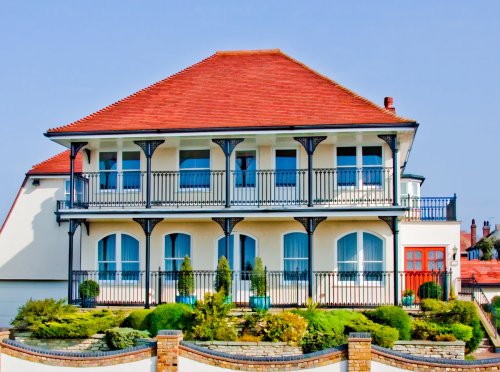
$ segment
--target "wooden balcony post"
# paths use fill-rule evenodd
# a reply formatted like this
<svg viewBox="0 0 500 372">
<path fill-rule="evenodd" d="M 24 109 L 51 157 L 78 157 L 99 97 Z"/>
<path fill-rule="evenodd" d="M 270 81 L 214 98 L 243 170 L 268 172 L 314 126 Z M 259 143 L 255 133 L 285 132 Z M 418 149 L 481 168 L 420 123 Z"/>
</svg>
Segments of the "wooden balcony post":
<svg viewBox="0 0 500 372">
<path fill-rule="evenodd" d="M 326 136 L 316 136 L 314 137 L 293 137 L 297 142 L 301 143 L 307 153 L 308 159 L 308 207 L 313 207 L 313 177 L 312 173 L 313 169 L 313 155 L 316 148 L 319 144 L 327 138 Z"/>
<path fill-rule="evenodd" d="M 145 234 L 146 238 L 145 276 L 145 308 L 148 309 L 150 308 L 149 294 L 150 288 L 150 252 L 151 238 L 151 234 L 154 228 L 157 224 L 163 220 L 162 218 L 137 218 L 132 219 L 139 224 L 142 228 Z"/>
<path fill-rule="evenodd" d="M 230 196 L 231 198 L 230 187 L 231 184 L 230 179 L 230 157 L 235 147 L 245 139 L 241 138 L 225 138 L 223 139 L 212 139 L 213 142 L 220 146 L 225 156 L 225 207 L 229 208 L 231 203 Z"/>
<path fill-rule="evenodd" d="M 134 143 L 140 147 L 143 151 L 146 157 L 146 164 L 147 168 L 146 179 L 146 208 L 151 208 L 151 159 L 153 154 L 157 147 L 164 143 L 164 140 L 149 140 L 145 141 L 134 141 Z"/>
<path fill-rule="evenodd" d="M 308 297 L 313 299 L 313 261 L 313 236 L 314 232 L 317 227 L 322 221 L 326 220 L 326 217 L 295 217 L 294 219 L 302 224 L 306 231 L 308 236 Z"/>
<path fill-rule="evenodd" d="M 82 148 L 88 144 L 87 142 L 71 142 L 70 147 L 70 194 L 69 207 L 70 209 L 74 208 L 74 190 L 75 186 L 74 173 L 74 162 L 76 157 L 78 153 Z"/>
</svg>

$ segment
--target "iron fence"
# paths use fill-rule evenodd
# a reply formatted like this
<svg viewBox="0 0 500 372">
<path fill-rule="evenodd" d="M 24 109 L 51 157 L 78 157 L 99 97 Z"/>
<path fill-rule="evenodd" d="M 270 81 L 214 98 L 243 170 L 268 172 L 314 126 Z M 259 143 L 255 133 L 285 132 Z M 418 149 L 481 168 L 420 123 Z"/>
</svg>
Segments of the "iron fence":
<svg viewBox="0 0 500 372">
<path fill-rule="evenodd" d="M 412 221 L 456 221 L 456 196 L 450 197 L 417 197 L 409 196 L 400 198 L 402 206 L 410 208 L 406 213 L 406 219 Z"/>
</svg>

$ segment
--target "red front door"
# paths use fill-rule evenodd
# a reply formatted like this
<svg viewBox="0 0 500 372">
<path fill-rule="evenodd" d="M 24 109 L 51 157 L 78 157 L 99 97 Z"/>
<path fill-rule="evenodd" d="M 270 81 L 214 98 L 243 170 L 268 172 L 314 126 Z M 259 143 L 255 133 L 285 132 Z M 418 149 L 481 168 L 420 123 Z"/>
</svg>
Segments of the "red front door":
<svg viewBox="0 0 500 372">
<path fill-rule="evenodd" d="M 445 276 L 441 273 L 446 270 L 445 247 L 405 247 L 405 285 L 403 289 L 413 289 L 418 295 L 418 289 L 422 283 L 429 281 L 434 281 L 442 285 L 441 281 Z"/>
</svg>

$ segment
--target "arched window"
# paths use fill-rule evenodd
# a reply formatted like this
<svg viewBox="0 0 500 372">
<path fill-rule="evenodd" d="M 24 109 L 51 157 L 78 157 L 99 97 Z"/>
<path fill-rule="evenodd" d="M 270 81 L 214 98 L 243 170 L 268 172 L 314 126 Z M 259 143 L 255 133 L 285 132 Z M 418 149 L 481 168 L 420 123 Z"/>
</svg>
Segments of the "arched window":
<svg viewBox="0 0 500 372">
<path fill-rule="evenodd" d="M 284 262 L 285 280 L 295 280 L 299 279 L 303 280 L 307 279 L 308 265 L 309 258 L 308 257 L 308 241 L 307 234 L 303 233 L 295 232 L 284 235 Z"/>
<path fill-rule="evenodd" d="M 256 241 L 252 237 L 242 234 L 230 234 L 229 256 L 228 260 L 232 270 L 252 271 L 256 255 Z M 218 252 L 217 259 L 223 256 L 226 256 L 226 238 L 224 236 L 218 240 Z M 235 255 L 235 237 L 237 244 L 236 249 L 237 255 Z M 246 281 L 246 274 L 242 278 Z"/>
<path fill-rule="evenodd" d="M 179 271 L 183 260 L 185 256 L 191 257 L 191 238 L 189 235 L 181 233 L 174 233 L 165 236 L 165 250 L 164 254 L 165 260 L 165 271 Z"/>
<path fill-rule="evenodd" d="M 378 237 L 370 233 L 364 232 L 356 232 L 347 235 L 338 240 L 337 245 L 337 264 L 339 275 L 339 280 L 347 280 L 352 281 L 364 279 L 364 280 L 377 281 L 382 279 L 380 272 L 384 271 L 383 254 L 383 241 Z"/>
<path fill-rule="evenodd" d="M 121 276 L 122 280 L 138 280 L 140 268 L 139 249 L 139 241 L 131 236 L 126 234 L 111 234 L 98 241 L 98 262 L 99 280 L 115 280 L 117 275 L 117 271 L 122 271 Z M 119 245 L 119 250 L 116 249 Z"/>
</svg>

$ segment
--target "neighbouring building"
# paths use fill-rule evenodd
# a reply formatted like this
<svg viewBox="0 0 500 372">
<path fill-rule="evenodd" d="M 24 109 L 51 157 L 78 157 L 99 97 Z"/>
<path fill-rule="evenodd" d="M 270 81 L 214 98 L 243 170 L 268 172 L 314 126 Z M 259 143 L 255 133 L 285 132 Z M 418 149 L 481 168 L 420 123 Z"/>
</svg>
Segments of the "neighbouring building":
<svg viewBox="0 0 500 372">
<path fill-rule="evenodd" d="M 0 233 L 0 298 L 9 306 L 1 306 L 0 323 L 7 323 L 17 305 L 32 297 L 67 297 L 72 304 L 79 301 L 78 284 L 90 278 L 100 282 L 99 305 L 150 305 L 175 301 L 177 272 L 184 256 L 190 255 L 195 273 L 195 293 L 200 299 L 206 291 L 212 291 L 218 257 L 228 256 L 233 272 L 233 302 L 244 307 L 250 294 L 249 274 L 256 256 L 260 256 L 266 266 L 268 291 L 273 307 L 305 304 L 308 297 L 327 306 L 354 307 L 400 303 L 403 289 L 417 289 L 422 282 L 433 280 L 444 286 L 444 297 L 460 273 L 460 226 L 456 214 L 456 196 L 428 197 L 420 195 L 424 177 L 404 173 L 418 126 L 416 121 L 397 115 L 389 96 L 380 107 L 277 50 L 219 52 L 180 72 L 73 123 L 47 130 L 46 137 L 70 149 L 30 169 Z"/>
</svg>

